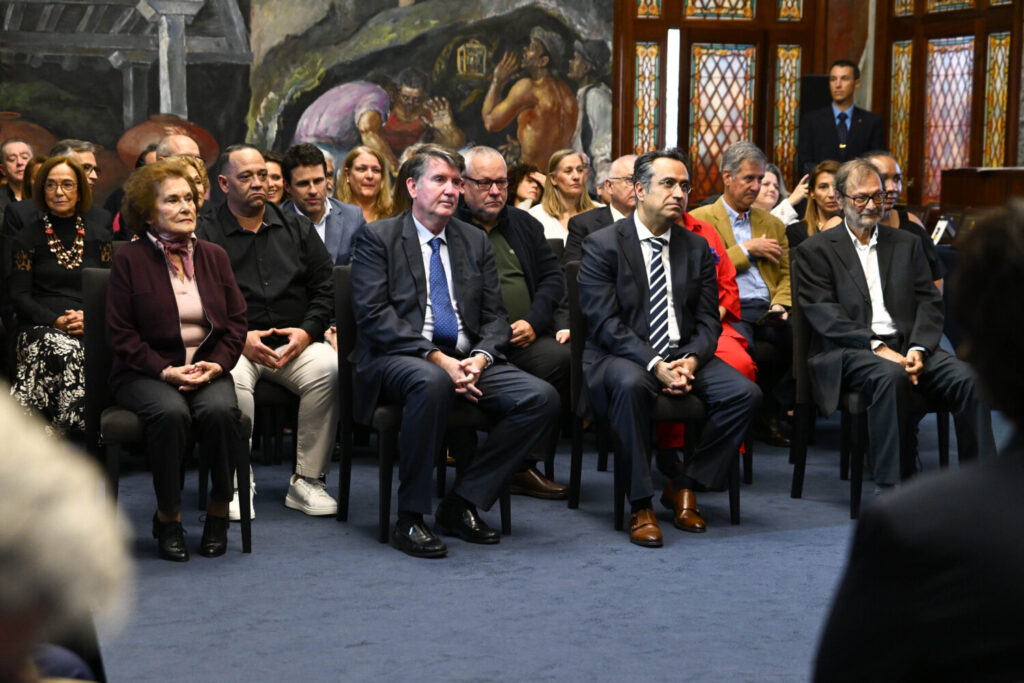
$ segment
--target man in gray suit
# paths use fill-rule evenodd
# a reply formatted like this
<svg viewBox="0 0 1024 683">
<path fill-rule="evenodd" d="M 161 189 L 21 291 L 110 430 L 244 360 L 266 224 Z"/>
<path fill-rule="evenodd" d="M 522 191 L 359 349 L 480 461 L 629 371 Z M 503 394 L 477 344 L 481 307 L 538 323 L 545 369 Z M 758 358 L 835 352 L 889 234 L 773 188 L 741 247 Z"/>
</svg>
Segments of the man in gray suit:
<svg viewBox="0 0 1024 683">
<path fill-rule="evenodd" d="M 431 473 L 444 440 L 450 411 L 457 400 L 470 400 L 495 419 L 487 439 L 477 453 L 454 452 L 460 470 L 453 488 L 437 507 L 434 519 L 438 531 L 474 543 L 497 544 L 501 537 L 480 518 L 476 508 L 490 509 L 508 478 L 519 470 L 542 436 L 550 432 L 559 415 L 559 397 L 552 385 L 507 363 L 503 352 L 510 340 L 510 327 L 502 301 L 496 261 L 486 232 L 455 218 L 465 165 L 461 156 L 438 145 L 426 145 L 406 161 L 411 210 L 359 232 L 352 261 L 353 304 L 357 327 L 355 386 L 355 413 L 360 422 L 368 423 L 379 401 L 402 406 L 402 427 L 399 437 L 398 521 L 392 535 L 392 546 L 415 557 L 442 557 L 448 548 L 422 520 L 431 507 Z"/>
<path fill-rule="evenodd" d="M 799 305 L 816 334 L 812 340 L 808 362 L 814 400 L 826 415 L 836 410 L 841 387 L 849 387 L 868 398 L 868 433 L 878 490 L 894 487 L 900 480 L 900 453 L 912 425 L 908 402 L 912 391 L 942 400 L 954 414 L 960 460 L 995 454 L 989 411 L 976 390 L 974 377 L 967 365 L 939 347 L 943 324 L 942 297 L 935 286 L 917 236 L 878 224 L 885 194 L 878 169 L 860 158 L 842 165 L 834 178 L 844 216 L 843 224 L 807 239 L 796 251 Z"/>
<path fill-rule="evenodd" d="M 317 233 L 323 241 L 335 265 L 347 265 L 351 257 L 353 238 L 357 231 L 365 225 L 365 220 L 359 208 L 339 201 L 329 196 L 327 190 L 327 164 L 323 152 L 313 144 L 301 143 L 291 147 L 286 151 L 282 165 L 283 178 L 291 198 L 282 204 L 282 210 L 295 212 L 304 215 L 313 223 Z"/>
</svg>

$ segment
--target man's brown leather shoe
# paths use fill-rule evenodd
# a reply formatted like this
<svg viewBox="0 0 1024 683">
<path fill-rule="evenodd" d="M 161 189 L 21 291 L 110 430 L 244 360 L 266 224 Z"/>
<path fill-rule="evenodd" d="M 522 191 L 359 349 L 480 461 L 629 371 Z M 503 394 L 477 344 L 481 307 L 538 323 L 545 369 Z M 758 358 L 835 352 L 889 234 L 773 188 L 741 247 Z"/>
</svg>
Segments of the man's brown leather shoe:
<svg viewBox="0 0 1024 683">
<path fill-rule="evenodd" d="M 513 474 L 509 481 L 509 489 L 511 494 L 523 495 L 552 500 L 559 500 L 568 498 L 568 487 L 557 483 L 544 477 L 534 466 L 524 471 Z"/>
<path fill-rule="evenodd" d="M 630 519 L 630 541 L 635 544 L 645 547 L 662 547 L 663 543 L 662 535 L 658 526 L 653 510 L 648 508 L 640 510 L 632 515 Z"/>
<path fill-rule="evenodd" d="M 665 486 L 661 501 L 664 506 L 674 512 L 674 525 L 681 530 L 697 533 L 706 532 L 706 525 L 700 514 L 695 495 L 693 491 L 688 489 L 682 489 L 674 492 L 671 482 Z"/>
</svg>

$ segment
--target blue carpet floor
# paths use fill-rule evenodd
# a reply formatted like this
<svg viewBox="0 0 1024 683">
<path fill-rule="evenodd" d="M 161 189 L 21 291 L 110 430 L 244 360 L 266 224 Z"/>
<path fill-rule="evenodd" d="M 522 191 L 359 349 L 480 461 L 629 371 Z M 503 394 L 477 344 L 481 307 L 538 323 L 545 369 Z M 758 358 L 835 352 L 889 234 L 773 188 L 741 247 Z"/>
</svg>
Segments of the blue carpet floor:
<svg viewBox="0 0 1024 683">
<path fill-rule="evenodd" d="M 848 483 L 838 479 L 838 419 L 819 422 L 817 442 L 810 451 L 803 499 L 790 499 L 788 452 L 757 443 L 753 485 L 742 487 L 742 525 L 729 525 L 727 493 L 699 495 L 709 532 L 693 536 L 673 529 L 668 512 L 657 510 L 665 538 L 663 549 L 643 549 L 629 544 L 626 533 L 612 530 L 612 473 L 598 473 L 592 444 L 585 455 L 581 509 L 568 511 L 564 503 L 512 497 L 512 533 L 495 546 L 475 546 L 450 538 L 448 559 L 429 561 L 412 559 L 376 541 L 376 463 L 362 456 L 354 462 L 350 522 L 308 517 L 284 507 L 288 466 L 254 466 L 258 489 L 252 555 L 242 555 L 238 525 L 231 525 L 229 554 L 213 560 L 194 555 L 187 565 L 159 560 L 148 528 L 155 502 L 149 473 L 135 472 L 122 477 L 120 506 L 134 526 L 138 579 L 135 609 L 126 627 L 115 635 L 100 633 L 105 663 L 111 681 L 800 681 L 808 678 L 818 633 L 845 560 L 850 534 Z M 203 529 L 196 508 L 196 474 L 186 480 L 184 523 L 193 552 Z M 924 469 L 937 468 L 934 418 L 922 421 L 920 442 Z M 557 480 L 568 481 L 567 443 L 556 465 Z M 996 417 L 997 442 L 1008 438 L 1006 424 Z M 484 519 L 498 527 L 497 505 Z"/>
</svg>

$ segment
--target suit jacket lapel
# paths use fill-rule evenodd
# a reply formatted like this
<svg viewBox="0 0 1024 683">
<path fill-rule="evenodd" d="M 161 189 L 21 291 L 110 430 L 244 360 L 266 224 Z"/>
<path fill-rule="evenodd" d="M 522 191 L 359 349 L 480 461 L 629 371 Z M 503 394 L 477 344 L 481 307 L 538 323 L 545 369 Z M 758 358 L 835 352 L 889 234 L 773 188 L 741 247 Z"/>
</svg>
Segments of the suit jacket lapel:
<svg viewBox="0 0 1024 683">
<path fill-rule="evenodd" d="M 724 243 L 725 248 L 728 249 L 737 244 L 730 220 L 724 204 L 724 198 L 719 198 L 712 207 L 713 217 L 713 223 Z"/>
<path fill-rule="evenodd" d="M 466 314 L 462 302 L 467 300 L 465 294 L 467 286 L 466 281 L 466 274 L 469 267 L 468 262 L 467 248 L 462 235 L 450 220 L 445 230 L 447 241 L 449 260 L 451 264 L 454 289 L 454 304 L 457 308 L 462 319 L 466 321 Z"/>
<path fill-rule="evenodd" d="M 889 236 L 883 231 L 876 227 L 879 231 L 876 249 L 878 260 L 880 280 L 883 292 L 883 297 L 887 309 L 890 313 L 894 310 L 893 303 L 889 301 L 891 289 L 892 295 L 896 295 L 895 288 L 889 288 L 890 276 L 895 246 L 888 238 Z M 904 297 L 910 293 L 904 292 L 899 294 Z"/>
<path fill-rule="evenodd" d="M 649 289 L 647 275 L 647 268 L 636 232 L 636 227 L 632 214 L 618 227 L 618 236 L 619 246 L 627 264 L 632 271 L 632 276 L 640 288 L 643 301 L 649 300 Z"/>
<path fill-rule="evenodd" d="M 423 258 L 416 227 L 410 211 L 405 216 L 402 235 L 403 246 L 408 264 L 409 270 L 414 280 L 421 316 L 425 316 L 427 291 L 426 284 L 426 276 L 423 265 Z"/>
<path fill-rule="evenodd" d="M 862 266 L 850 238 L 848 230 L 844 224 L 840 224 L 826 233 L 831 239 L 833 247 L 856 285 L 863 295 L 866 301 L 870 301 L 870 294 Z"/>
<path fill-rule="evenodd" d="M 332 212 L 328 217 L 325 223 L 325 245 L 333 261 L 339 256 L 342 233 L 342 229 L 339 222 L 342 218 L 339 206 L 332 206 Z"/>
</svg>

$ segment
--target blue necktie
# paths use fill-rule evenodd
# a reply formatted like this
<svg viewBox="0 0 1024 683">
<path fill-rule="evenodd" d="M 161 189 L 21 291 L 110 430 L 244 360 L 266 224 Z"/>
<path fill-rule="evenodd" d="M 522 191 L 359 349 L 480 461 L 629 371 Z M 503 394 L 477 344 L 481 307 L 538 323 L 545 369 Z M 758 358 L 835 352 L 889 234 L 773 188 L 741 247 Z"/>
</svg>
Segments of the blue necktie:
<svg viewBox="0 0 1024 683">
<path fill-rule="evenodd" d="M 668 313 L 667 281 L 662 259 L 662 250 L 665 242 L 660 238 L 650 238 L 651 250 L 650 277 L 650 302 L 649 315 L 650 343 L 652 347 L 660 356 L 665 357 L 669 348 Z"/>
<path fill-rule="evenodd" d="M 837 133 L 839 142 L 841 147 L 845 147 L 847 140 L 849 130 L 846 123 L 847 115 L 845 112 L 840 112 L 837 117 L 839 122 L 837 126 Z"/>
<path fill-rule="evenodd" d="M 430 262 L 430 297 L 434 321 L 434 325 L 432 341 L 441 348 L 453 349 L 457 346 L 458 334 L 458 323 L 450 298 L 447 279 L 443 264 L 441 260 L 439 249 L 444 240 L 436 237 L 429 241 L 432 251 Z"/>
</svg>

